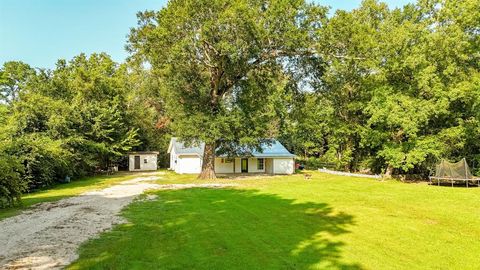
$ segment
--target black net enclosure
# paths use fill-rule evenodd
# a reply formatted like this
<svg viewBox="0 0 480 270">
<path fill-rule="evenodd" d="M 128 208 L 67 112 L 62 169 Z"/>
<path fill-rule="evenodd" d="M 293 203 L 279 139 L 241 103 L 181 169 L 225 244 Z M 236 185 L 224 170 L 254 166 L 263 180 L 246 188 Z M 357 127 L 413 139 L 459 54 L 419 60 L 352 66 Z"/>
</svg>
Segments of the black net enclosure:
<svg viewBox="0 0 480 270">
<path fill-rule="evenodd" d="M 437 166 L 436 164 L 435 176 L 436 178 L 455 179 L 474 179 L 474 177 L 471 172 L 465 158 L 464 158 L 458 162 L 454 163 L 444 160 L 442 160 Z"/>
</svg>

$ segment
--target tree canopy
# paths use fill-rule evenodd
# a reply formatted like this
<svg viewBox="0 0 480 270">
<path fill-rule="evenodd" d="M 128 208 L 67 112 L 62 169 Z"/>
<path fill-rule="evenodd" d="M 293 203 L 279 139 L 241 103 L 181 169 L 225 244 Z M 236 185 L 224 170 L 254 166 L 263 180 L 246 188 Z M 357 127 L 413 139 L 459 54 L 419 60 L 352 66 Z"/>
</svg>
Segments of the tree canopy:
<svg viewBox="0 0 480 270">
<path fill-rule="evenodd" d="M 125 64 L 120 65 L 116 63 L 106 54 L 93 54 L 89 57 L 82 54 L 67 62 L 61 59 L 54 70 L 33 69 L 26 64 L 18 62 L 7 62 L 0 71 L 3 77 L 20 79 L 2 81 L 2 89 L 14 89 L 15 94 L 8 93 L 6 103 L 0 105 L 0 139 L 2 143 L 0 149 L 0 164 L 9 170 L 0 172 L 0 204 L 12 205 L 22 192 L 64 181 L 65 177 L 75 178 L 106 170 L 110 166 L 120 164 L 128 150 L 147 150 L 151 147 L 157 149 L 162 144 L 161 133 L 156 134 L 155 125 L 159 117 L 155 108 L 145 102 L 151 98 L 144 91 L 144 85 L 150 81 L 148 72 L 144 72 L 141 81 L 137 76 L 138 72 L 128 72 Z M 18 76 L 20 68 L 12 69 L 12 66 L 21 67 L 23 71 L 28 70 L 28 77 Z"/>
<path fill-rule="evenodd" d="M 166 7 L 157 12 L 145 12 L 139 14 L 140 27 L 132 29 L 128 47 L 136 59 L 149 63 L 155 75 L 161 82 L 161 91 L 174 134 L 191 143 L 206 142 L 201 178 L 214 178 L 214 159 L 216 149 L 225 150 L 229 149 L 222 142 L 255 148 L 265 139 L 276 135 L 276 107 L 290 80 L 284 66 L 300 55 L 305 54 L 313 39 L 313 34 L 320 26 L 326 10 L 300 0 L 276 1 L 221 0 L 209 1 L 196 1 L 177 0 L 169 2 Z"/>
</svg>

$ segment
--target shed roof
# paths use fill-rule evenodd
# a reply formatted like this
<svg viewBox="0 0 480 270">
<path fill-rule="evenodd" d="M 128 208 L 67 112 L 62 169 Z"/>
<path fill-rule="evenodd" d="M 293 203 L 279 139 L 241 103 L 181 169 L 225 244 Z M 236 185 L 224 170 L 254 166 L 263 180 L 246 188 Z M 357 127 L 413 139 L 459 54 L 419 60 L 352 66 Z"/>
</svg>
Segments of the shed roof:
<svg viewBox="0 0 480 270">
<path fill-rule="evenodd" d="M 281 157 L 292 158 L 296 156 L 289 152 L 280 142 L 273 139 L 271 143 L 263 143 L 261 146 L 261 151 L 256 150 L 252 150 L 250 154 L 254 157 L 264 158 L 273 157 Z M 191 155 L 193 154 L 201 156 L 203 155 L 204 143 L 202 143 L 198 146 L 193 146 L 187 147 L 181 142 L 176 138 L 172 138 L 169 145 L 168 154 L 175 148 L 175 153 L 182 155 Z M 226 156 L 225 154 L 220 156 Z"/>
<path fill-rule="evenodd" d="M 160 153 L 157 151 L 137 151 L 133 152 L 128 152 L 128 155 L 139 155 L 152 154 L 157 155 Z"/>
</svg>

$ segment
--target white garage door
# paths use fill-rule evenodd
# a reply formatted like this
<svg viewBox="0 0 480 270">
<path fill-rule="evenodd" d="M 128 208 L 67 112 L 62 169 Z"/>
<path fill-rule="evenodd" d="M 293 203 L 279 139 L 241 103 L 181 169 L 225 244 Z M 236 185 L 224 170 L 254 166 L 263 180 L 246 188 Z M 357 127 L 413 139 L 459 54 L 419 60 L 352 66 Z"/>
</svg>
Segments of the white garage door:
<svg viewBox="0 0 480 270">
<path fill-rule="evenodd" d="M 274 161 L 274 174 L 292 174 L 294 171 L 294 163 L 293 158 L 275 158 Z"/>
<path fill-rule="evenodd" d="M 176 168 L 177 172 L 180 173 L 200 173 L 201 169 L 201 165 L 200 158 L 197 156 L 179 156 L 178 161 Z"/>
</svg>

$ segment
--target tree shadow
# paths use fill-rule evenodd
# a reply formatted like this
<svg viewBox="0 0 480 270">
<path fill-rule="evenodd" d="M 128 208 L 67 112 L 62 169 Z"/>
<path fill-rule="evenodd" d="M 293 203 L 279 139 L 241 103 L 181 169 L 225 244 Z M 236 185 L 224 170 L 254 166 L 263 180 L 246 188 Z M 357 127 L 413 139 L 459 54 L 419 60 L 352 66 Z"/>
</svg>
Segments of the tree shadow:
<svg viewBox="0 0 480 270">
<path fill-rule="evenodd" d="M 300 203 L 271 194 L 266 194 L 253 190 L 193 188 L 194 189 L 158 191 L 158 200 L 132 204 L 124 213 L 130 223 L 116 228 L 98 239 L 89 242 L 81 248 L 80 258 L 71 268 L 106 269 L 326 269 L 361 269 L 360 265 L 342 262 L 342 242 L 334 239 L 339 235 L 348 233 L 348 227 L 354 224 L 353 217 L 343 213 L 337 213 L 326 203 Z"/>
</svg>

